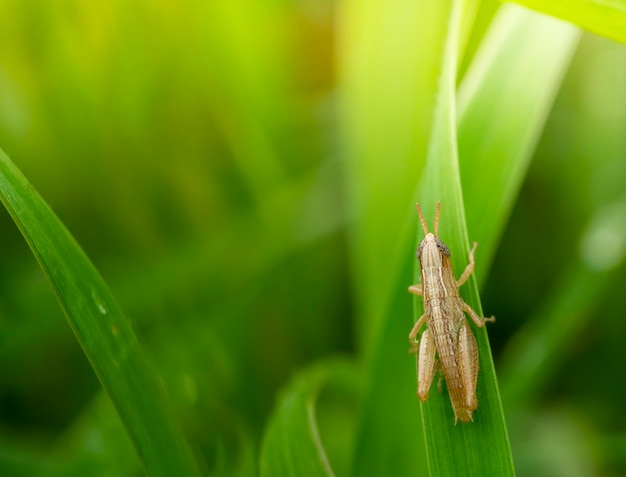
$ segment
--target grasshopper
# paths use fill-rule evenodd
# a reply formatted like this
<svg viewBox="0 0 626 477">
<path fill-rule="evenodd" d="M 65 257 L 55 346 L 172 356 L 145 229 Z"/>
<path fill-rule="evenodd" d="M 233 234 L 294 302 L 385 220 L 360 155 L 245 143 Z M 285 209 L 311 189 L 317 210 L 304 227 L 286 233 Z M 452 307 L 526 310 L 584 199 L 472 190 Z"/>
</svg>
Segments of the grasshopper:
<svg viewBox="0 0 626 477">
<path fill-rule="evenodd" d="M 469 255 L 469 263 L 457 281 L 454 276 L 448 247 L 438 238 L 438 227 L 440 206 L 438 202 L 434 222 L 434 234 L 430 233 L 419 204 L 416 207 L 425 235 L 417 250 L 417 257 L 420 263 L 421 273 L 421 284 L 412 285 L 408 289 L 410 293 L 423 297 L 424 313 L 417 321 L 409 334 L 412 351 L 417 353 L 418 386 L 417 395 L 422 402 L 427 401 L 429 389 L 437 371 L 441 371 L 446 383 L 455 417 L 455 424 L 459 420 L 464 423 L 472 421 L 472 412 L 477 408 L 476 387 L 479 368 L 478 350 L 475 338 L 465 317 L 464 312 L 468 314 L 477 327 L 483 327 L 486 322 L 495 322 L 495 317 L 485 318 L 480 316 L 459 296 L 459 287 L 467 281 L 474 269 L 474 254 L 477 244 L 474 243 Z M 426 328 L 417 343 L 416 335 L 425 324 Z"/>
</svg>

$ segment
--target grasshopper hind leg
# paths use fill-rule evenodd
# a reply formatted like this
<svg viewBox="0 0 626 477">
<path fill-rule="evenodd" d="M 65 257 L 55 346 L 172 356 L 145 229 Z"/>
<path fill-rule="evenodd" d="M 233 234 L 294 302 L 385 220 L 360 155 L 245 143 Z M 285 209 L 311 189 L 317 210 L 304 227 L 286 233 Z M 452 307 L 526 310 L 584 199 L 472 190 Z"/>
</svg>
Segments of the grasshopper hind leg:
<svg viewBox="0 0 626 477">
<path fill-rule="evenodd" d="M 434 377 L 438 368 L 436 357 L 436 349 L 433 336 L 427 328 L 422 334 L 419 344 L 419 348 L 416 359 L 418 379 L 418 384 L 417 395 L 422 402 L 427 400 L 429 391 Z"/>
<path fill-rule="evenodd" d="M 472 420 L 472 412 L 477 408 L 478 404 L 476 396 L 476 391 L 479 366 L 479 359 L 477 343 L 468 323 L 464 321 L 459 330 L 458 335 L 458 363 L 465 393 L 465 401 L 463 406 L 455 410 L 455 416 L 463 422 L 467 422 Z"/>
</svg>

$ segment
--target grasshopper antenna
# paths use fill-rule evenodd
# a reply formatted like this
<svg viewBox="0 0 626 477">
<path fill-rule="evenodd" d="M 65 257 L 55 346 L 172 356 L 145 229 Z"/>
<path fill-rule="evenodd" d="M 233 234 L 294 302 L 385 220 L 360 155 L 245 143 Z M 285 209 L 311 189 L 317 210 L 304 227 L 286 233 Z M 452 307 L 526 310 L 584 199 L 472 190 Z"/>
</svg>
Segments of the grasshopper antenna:
<svg viewBox="0 0 626 477">
<path fill-rule="evenodd" d="M 429 233 L 428 229 L 424 216 L 420 207 L 419 203 L 416 203 L 416 207 L 420 220 L 423 230 L 426 235 Z"/>
<path fill-rule="evenodd" d="M 438 228 L 440 212 L 440 202 L 438 202 L 437 205 L 434 221 L 434 233 L 435 237 L 438 237 Z"/>
</svg>

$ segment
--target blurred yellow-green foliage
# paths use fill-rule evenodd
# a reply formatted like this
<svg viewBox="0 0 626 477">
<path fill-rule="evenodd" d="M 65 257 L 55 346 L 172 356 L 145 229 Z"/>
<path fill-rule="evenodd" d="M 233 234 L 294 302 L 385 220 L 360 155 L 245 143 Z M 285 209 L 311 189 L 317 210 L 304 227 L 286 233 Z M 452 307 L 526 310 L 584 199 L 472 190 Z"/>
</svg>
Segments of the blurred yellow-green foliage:
<svg viewBox="0 0 626 477">
<path fill-rule="evenodd" d="M 88 254 L 126 310 L 151 355 L 194 446 L 215 475 L 243 475 L 256 468 L 262 436 L 279 391 L 299 369 L 326 357 L 346 355 L 358 363 L 367 362 L 364 321 L 358 318 L 353 270 L 360 270 L 350 241 L 350 178 L 346 177 L 345 108 L 337 72 L 351 60 L 338 53 L 338 40 L 351 21 L 338 14 L 340 3 L 323 0 L 150 1 L 4 0 L 0 6 L 0 145 L 36 187 Z M 585 33 L 567 73 L 483 288 L 483 308 L 499 320 L 488 329 L 503 393 L 513 451 L 520 475 L 621 475 L 626 469 L 626 420 L 621 408 L 626 399 L 624 344 L 626 333 L 623 256 L 624 230 L 626 191 L 626 51 L 624 45 Z M 0 475 L 141 475 L 138 461 L 35 260 L 6 212 L 0 214 Z M 515 369 L 516 342 L 532 357 L 550 356 L 548 371 L 526 389 Z M 326 421 L 326 434 L 342 441 L 346 414 Z M 559 325 L 544 335 L 541 318 L 556 315 Z M 393 317 L 411 326 L 411 300 L 407 293 L 404 316 Z M 349 469 L 349 455 L 335 460 L 336 469 Z M 466 58 L 470 58 L 482 35 L 478 27 Z M 354 418 L 359 398 L 352 397 L 346 413 Z M 415 376 L 388 369 L 413 385 Z M 605 260 L 598 259 L 611 245 L 618 251 Z M 396 254 L 379 249 L 381 263 Z M 406 249 L 406 261 L 414 261 L 414 250 Z M 411 55 L 411 45 L 393 55 Z"/>
</svg>

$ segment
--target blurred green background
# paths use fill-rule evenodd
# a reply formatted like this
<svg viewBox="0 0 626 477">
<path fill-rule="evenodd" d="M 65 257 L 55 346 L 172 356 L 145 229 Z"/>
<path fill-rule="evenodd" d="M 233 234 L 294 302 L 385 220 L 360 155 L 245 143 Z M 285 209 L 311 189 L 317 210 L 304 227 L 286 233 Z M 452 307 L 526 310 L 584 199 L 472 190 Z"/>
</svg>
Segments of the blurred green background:
<svg viewBox="0 0 626 477">
<path fill-rule="evenodd" d="M 355 226 L 367 187 L 355 186 L 355 121 L 343 72 L 351 68 L 345 36 L 358 33 L 357 3 L 320 0 L 155 1 L 3 0 L 0 9 L 0 145 L 39 191 L 88 254 L 136 326 L 195 450 L 214 475 L 255 475 L 261 442 L 279 393 L 299 370 L 330 357 L 344 356 L 355 365 L 354 381 L 328 395 L 319 415 L 331 462 L 339 476 L 349 472 L 362 383 L 367 381 L 375 324 L 365 316 L 358 247 L 367 228 Z M 489 330 L 518 475 L 623 475 L 626 471 L 625 365 L 626 305 L 624 300 L 626 229 L 626 48 L 618 43 L 585 32 L 571 61 L 481 291 L 483 309 L 498 320 Z M 128 438 L 66 322 L 51 289 L 9 215 L 1 211 L 0 222 L 0 475 L 141 475 L 141 467 Z M 468 65 L 498 5 L 484 1 L 462 65 Z M 376 249 L 381 273 L 367 269 L 387 289 L 388 257 L 404 256 L 413 267 L 414 247 L 400 250 Z M 373 106 L 390 103 L 420 108 L 419 101 L 400 86 L 370 100 Z M 396 317 L 411 330 L 412 300 L 408 294 Z M 415 375 L 389 368 L 387 372 L 413 390 Z M 398 65 L 415 50 L 410 44 L 390 52 Z M 399 205 L 392 196 L 376 205 L 392 215 Z M 393 221 L 367 226 L 394 235 Z M 393 141 L 394 124 L 389 125 L 381 146 Z M 427 103 L 418 114 L 429 120 L 432 104 Z M 404 412 L 389 402 L 388 414 Z M 381 78 L 361 78 L 362 87 Z M 417 187 L 419 176 L 405 178 Z M 428 129 L 413 133 L 428 138 Z M 410 154 L 425 155 L 418 146 Z"/>
</svg>

